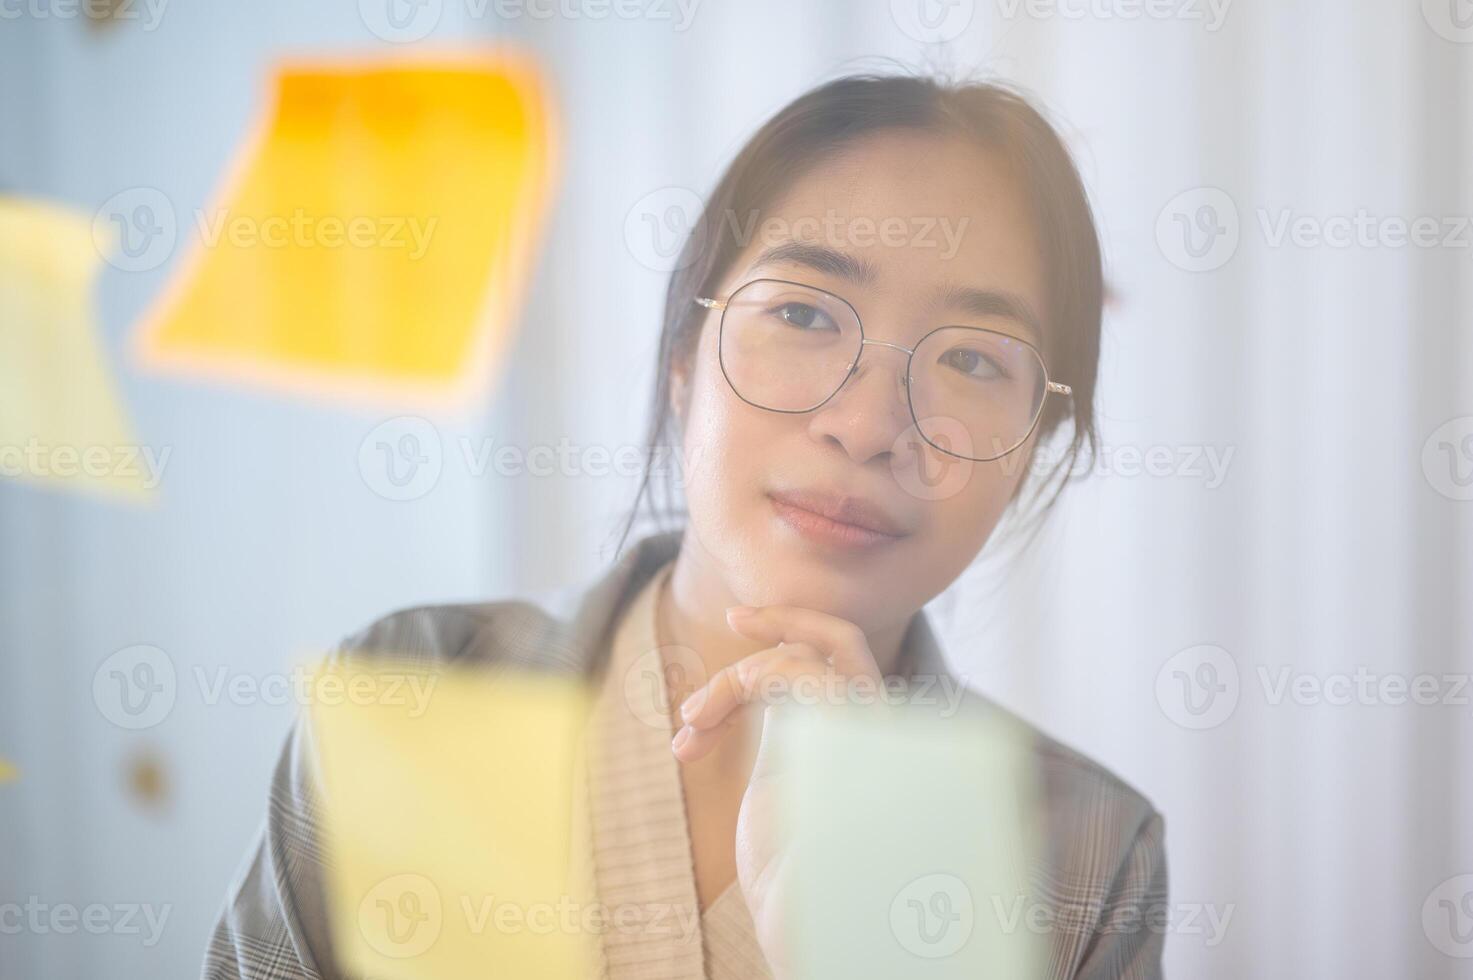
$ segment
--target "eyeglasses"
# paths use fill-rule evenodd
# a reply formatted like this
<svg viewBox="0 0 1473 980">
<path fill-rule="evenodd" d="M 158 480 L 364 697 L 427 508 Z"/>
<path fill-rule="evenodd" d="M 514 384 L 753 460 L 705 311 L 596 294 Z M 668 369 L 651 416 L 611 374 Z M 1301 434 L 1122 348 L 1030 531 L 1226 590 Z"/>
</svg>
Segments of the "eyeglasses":
<svg viewBox="0 0 1473 980">
<path fill-rule="evenodd" d="M 725 300 L 697 296 L 698 305 L 721 311 L 718 348 L 721 371 L 737 397 L 756 407 L 776 412 L 800 414 L 814 411 L 835 396 L 856 370 L 866 345 L 887 348 L 908 356 L 903 379 L 908 406 L 919 434 L 928 444 L 948 455 L 979 462 L 998 459 L 1021 446 L 1037 426 L 1047 394 L 1072 395 L 1072 387 L 1049 380 L 1041 353 L 1030 343 L 1003 332 L 968 326 L 941 326 L 924 335 L 913 348 L 864 337 L 858 312 L 847 301 L 823 289 L 785 280 L 755 279 L 740 286 Z"/>
</svg>

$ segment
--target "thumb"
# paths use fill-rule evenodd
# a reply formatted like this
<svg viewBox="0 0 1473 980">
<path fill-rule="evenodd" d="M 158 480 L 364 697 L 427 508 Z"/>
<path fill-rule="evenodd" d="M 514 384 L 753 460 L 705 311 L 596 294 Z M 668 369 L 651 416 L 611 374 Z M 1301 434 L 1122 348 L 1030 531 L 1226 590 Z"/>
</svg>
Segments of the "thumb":
<svg viewBox="0 0 1473 980">
<path fill-rule="evenodd" d="M 750 780 L 751 784 L 775 779 L 788 771 L 792 765 L 793 741 L 796 734 L 797 717 L 792 705 L 778 703 L 769 705 L 764 709 L 760 737 Z"/>
</svg>

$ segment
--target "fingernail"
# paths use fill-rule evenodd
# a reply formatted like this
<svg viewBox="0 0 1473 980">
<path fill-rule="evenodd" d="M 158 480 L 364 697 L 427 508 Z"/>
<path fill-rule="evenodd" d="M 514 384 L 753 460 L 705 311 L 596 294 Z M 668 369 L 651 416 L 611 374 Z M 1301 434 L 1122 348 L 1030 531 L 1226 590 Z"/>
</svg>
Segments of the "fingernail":
<svg viewBox="0 0 1473 980">
<path fill-rule="evenodd" d="M 742 618 L 751 615 L 755 610 L 749 606 L 734 606 L 728 608 L 726 611 L 728 618 Z"/>
<path fill-rule="evenodd" d="M 709 695 L 707 688 L 703 688 L 694 693 L 682 703 L 680 710 L 681 718 L 688 723 L 700 709 Z"/>
<path fill-rule="evenodd" d="M 672 750 L 678 752 L 689 740 L 692 734 L 692 729 L 688 724 L 679 730 L 672 741 Z"/>
</svg>

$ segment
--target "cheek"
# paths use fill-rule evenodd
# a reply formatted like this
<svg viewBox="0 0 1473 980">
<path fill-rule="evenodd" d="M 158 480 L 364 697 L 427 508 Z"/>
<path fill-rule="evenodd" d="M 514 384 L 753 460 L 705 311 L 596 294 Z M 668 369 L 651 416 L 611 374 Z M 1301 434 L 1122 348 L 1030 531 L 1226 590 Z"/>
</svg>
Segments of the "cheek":
<svg viewBox="0 0 1473 980">
<path fill-rule="evenodd" d="M 925 501 L 926 550 L 933 555 L 948 554 L 948 558 L 937 563 L 959 570 L 969 564 L 987 541 L 1006 511 L 1027 471 L 1029 455 L 1026 446 L 999 460 L 980 462 L 960 460 L 928 447 L 913 461 L 914 465 L 894 474 L 902 488 Z"/>
<path fill-rule="evenodd" d="M 682 451 L 687 462 L 686 493 L 692 524 L 716 533 L 721 526 L 739 520 L 759 491 L 764 445 L 770 445 L 766 414 L 743 403 L 731 391 L 704 337 L 692 374 Z"/>
</svg>

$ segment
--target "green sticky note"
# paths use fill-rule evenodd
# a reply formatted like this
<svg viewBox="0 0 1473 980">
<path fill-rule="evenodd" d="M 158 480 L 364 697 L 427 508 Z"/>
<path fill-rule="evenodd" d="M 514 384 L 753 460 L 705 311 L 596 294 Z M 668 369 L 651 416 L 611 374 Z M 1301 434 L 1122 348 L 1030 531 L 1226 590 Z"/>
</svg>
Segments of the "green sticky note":
<svg viewBox="0 0 1473 980">
<path fill-rule="evenodd" d="M 778 809 L 791 837 L 790 894 L 784 942 L 797 975 L 814 980 L 880 978 L 1023 978 L 1037 975 L 1045 951 L 1044 936 L 1029 928 L 1032 899 L 1026 874 L 1038 847 L 1037 792 L 1020 729 L 974 705 L 951 709 L 907 704 L 779 709 L 768 716 L 781 727 L 782 763 Z"/>
</svg>

